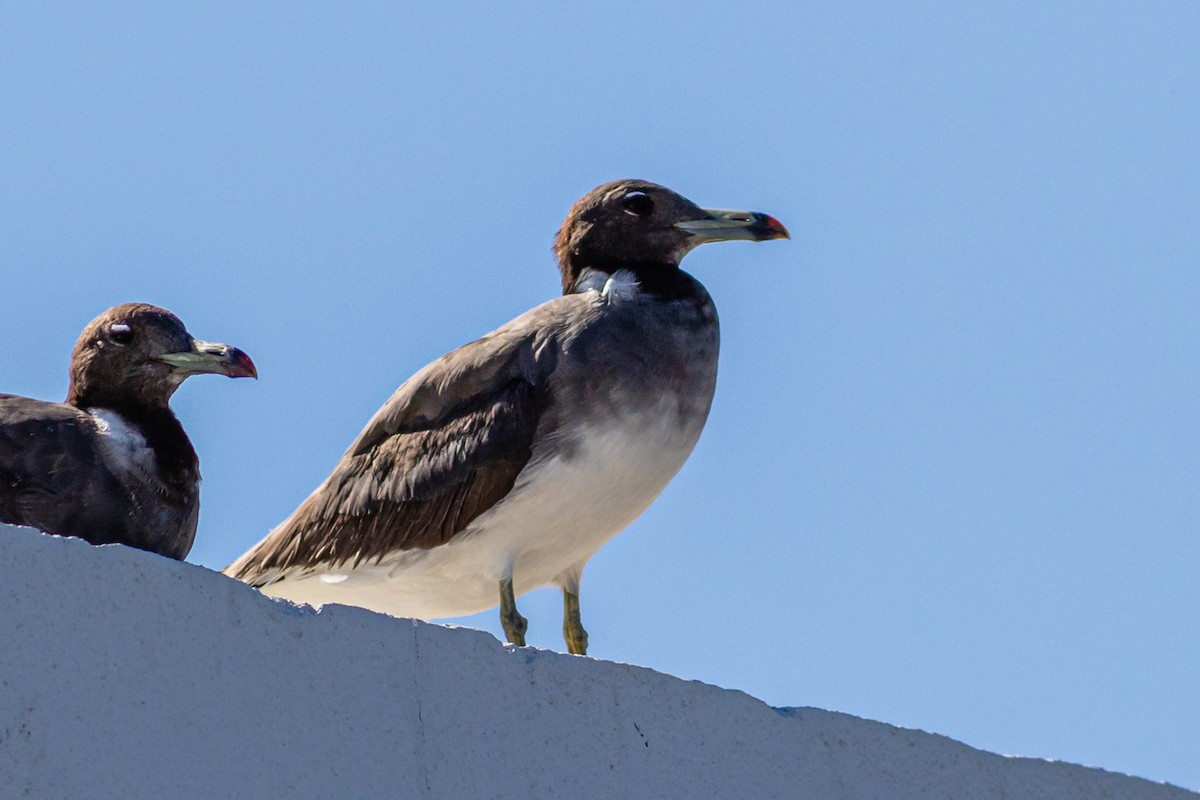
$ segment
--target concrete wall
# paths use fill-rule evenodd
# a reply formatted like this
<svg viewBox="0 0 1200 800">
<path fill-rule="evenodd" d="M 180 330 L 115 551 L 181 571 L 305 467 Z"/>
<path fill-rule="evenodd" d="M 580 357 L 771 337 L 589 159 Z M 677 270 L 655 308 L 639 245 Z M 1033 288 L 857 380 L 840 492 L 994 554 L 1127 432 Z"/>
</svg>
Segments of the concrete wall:
<svg viewBox="0 0 1200 800">
<path fill-rule="evenodd" d="M 11 528 L 0 535 L 0 798 L 566 798 L 955 798 L 1200 798 L 1181 789 L 1069 764 L 998 756 L 938 736 L 816 709 L 774 709 L 745 694 L 681 680 L 642 668 L 524 648 L 506 648 L 484 632 L 448 628 L 337 606 L 317 612 L 270 600 L 209 570 L 114 546 L 101 548 Z"/>
</svg>

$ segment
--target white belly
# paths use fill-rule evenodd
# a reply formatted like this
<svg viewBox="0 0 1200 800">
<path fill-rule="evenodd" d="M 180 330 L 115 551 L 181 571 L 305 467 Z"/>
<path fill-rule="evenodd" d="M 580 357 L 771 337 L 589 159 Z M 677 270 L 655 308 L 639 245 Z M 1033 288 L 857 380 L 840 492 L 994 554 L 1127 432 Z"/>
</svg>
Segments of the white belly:
<svg viewBox="0 0 1200 800">
<path fill-rule="evenodd" d="M 498 605 L 498 581 L 511 574 L 517 595 L 548 584 L 568 583 L 603 544 L 622 530 L 648 507 L 688 458 L 700 434 L 706 412 L 681 425 L 677 416 L 679 405 L 675 398 L 663 398 L 658 408 L 620 426 L 585 431 L 571 457 L 539 458 L 538 453 L 518 478 L 514 491 L 448 543 L 432 549 L 403 551 L 372 565 L 293 577 L 261 587 L 269 595 L 311 604 L 338 603 L 360 606 L 390 614 L 428 619 L 473 614 Z"/>
</svg>

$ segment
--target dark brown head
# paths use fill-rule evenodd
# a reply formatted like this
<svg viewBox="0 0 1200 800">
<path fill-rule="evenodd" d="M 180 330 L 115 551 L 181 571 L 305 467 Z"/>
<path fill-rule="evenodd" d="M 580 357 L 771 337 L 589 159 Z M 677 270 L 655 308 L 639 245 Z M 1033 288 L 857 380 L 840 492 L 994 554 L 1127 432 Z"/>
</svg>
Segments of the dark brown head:
<svg viewBox="0 0 1200 800">
<path fill-rule="evenodd" d="M 757 241 L 789 237 L 787 230 L 776 218 L 757 212 L 704 209 L 665 187 L 644 180 L 620 180 L 597 187 L 575 203 L 557 234 L 554 251 L 562 272 L 564 293 L 574 291 L 586 271 L 612 272 L 622 268 L 651 268 L 657 264 L 669 269 L 677 268 L 681 259 L 697 245 L 708 242 L 741 239 Z"/>
<path fill-rule="evenodd" d="M 257 377 L 255 365 L 242 350 L 222 344 L 193 339 L 179 319 L 167 310 L 147 304 L 130 303 L 113 307 L 92 321 L 83 331 L 74 348 L 71 365 L 71 381 L 67 402 L 78 407 L 124 408 L 129 407 L 157 408 L 166 406 L 173 393 L 186 378 L 194 374 L 213 373 L 236 377 Z"/>
</svg>

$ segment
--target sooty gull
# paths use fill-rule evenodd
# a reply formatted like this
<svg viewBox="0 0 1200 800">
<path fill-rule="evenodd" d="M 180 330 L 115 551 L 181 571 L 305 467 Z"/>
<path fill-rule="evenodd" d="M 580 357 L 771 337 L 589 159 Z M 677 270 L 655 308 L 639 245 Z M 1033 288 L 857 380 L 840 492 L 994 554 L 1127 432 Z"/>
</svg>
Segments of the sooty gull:
<svg viewBox="0 0 1200 800">
<path fill-rule="evenodd" d="M 48 533 L 79 537 L 93 544 L 119 543 L 182 560 L 192 547 L 198 521 L 200 477 L 196 452 L 167 401 L 189 375 L 212 372 L 233 377 L 257 377 L 255 366 L 246 354 L 235 347 L 193 339 L 177 316 L 161 308 L 144 304 L 123 304 L 105 311 L 85 328 L 76 344 L 71 359 L 69 392 L 65 404 L 0 394 L 0 522 L 35 528 Z"/>
<path fill-rule="evenodd" d="M 705 241 L 786 239 L 788 231 L 774 218 L 761 213 L 703 209 L 666 188 L 646 181 L 628 180 L 603 184 L 576 202 L 558 233 L 554 248 L 562 274 L 564 295 L 537 307 L 487 335 L 431 363 L 406 381 L 372 418 L 327 478 L 290 517 L 225 571 L 272 596 L 315 604 L 335 602 L 424 619 L 466 615 L 498 605 L 507 640 L 523 645 L 526 622 L 516 608 L 515 595 L 552 583 L 564 591 L 564 637 L 570 653 L 586 653 L 587 637 L 580 620 L 578 588 L 585 563 L 606 542 L 640 515 L 675 475 L 695 446 L 710 409 L 716 378 L 719 337 L 716 310 L 704 286 L 678 267 L 683 255 Z"/>
</svg>

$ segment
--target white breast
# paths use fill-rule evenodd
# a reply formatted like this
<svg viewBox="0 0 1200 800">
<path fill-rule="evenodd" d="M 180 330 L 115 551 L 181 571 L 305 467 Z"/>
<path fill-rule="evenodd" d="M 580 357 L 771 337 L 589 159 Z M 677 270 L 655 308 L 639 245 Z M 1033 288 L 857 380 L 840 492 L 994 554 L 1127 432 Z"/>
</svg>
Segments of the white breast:
<svg viewBox="0 0 1200 800">
<path fill-rule="evenodd" d="M 109 467 L 120 477 L 125 476 L 134 477 L 142 481 L 152 479 L 156 472 L 157 463 L 154 452 L 148 445 L 144 437 L 118 413 L 105 409 L 90 409 L 88 413 L 95 419 L 101 443 L 104 448 Z"/>
</svg>

